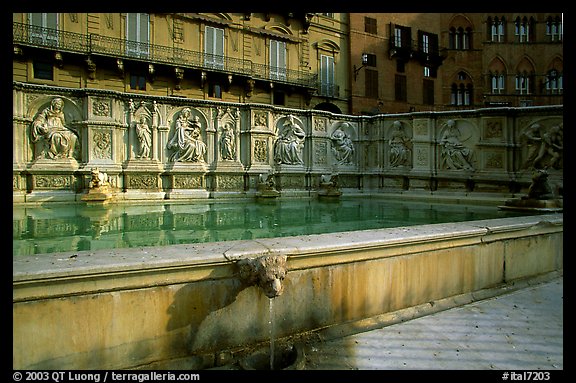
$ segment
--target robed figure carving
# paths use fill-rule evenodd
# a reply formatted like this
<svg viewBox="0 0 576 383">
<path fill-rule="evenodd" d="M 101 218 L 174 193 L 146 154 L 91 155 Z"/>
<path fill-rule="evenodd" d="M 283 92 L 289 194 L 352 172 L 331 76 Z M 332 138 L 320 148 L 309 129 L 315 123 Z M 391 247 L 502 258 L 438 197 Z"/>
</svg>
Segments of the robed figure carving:
<svg viewBox="0 0 576 383">
<path fill-rule="evenodd" d="M 181 113 L 176 121 L 174 134 L 168 143 L 166 148 L 175 150 L 170 157 L 170 161 L 175 162 L 179 161 L 196 162 L 204 162 L 204 156 L 206 152 L 206 144 L 202 141 L 201 130 L 201 125 L 198 116 L 191 117 L 192 113 L 190 108 L 185 108 Z"/>
<path fill-rule="evenodd" d="M 275 143 L 274 152 L 274 159 L 277 164 L 287 164 L 292 165 L 303 164 L 303 151 L 305 136 L 305 132 L 301 126 L 296 122 L 294 116 L 289 115 L 279 131 L 279 136 Z"/>
<path fill-rule="evenodd" d="M 35 159 L 48 158 L 54 159 L 61 158 L 74 158 L 74 153 L 78 140 L 78 136 L 76 132 L 65 125 L 64 106 L 64 99 L 57 97 L 51 101 L 50 106 L 46 108 L 34 119 L 31 129 L 31 140 L 35 147 Z"/>
</svg>

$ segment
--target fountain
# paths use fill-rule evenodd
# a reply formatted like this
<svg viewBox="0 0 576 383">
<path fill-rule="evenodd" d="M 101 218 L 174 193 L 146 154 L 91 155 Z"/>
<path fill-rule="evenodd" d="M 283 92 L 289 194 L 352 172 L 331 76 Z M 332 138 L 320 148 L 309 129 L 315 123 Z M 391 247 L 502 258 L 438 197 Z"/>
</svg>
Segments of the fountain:
<svg viewBox="0 0 576 383">
<path fill-rule="evenodd" d="M 258 192 L 257 197 L 262 198 L 275 198 L 280 196 L 280 192 L 276 190 L 275 180 L 275 176 L 273 172 L 270 172 L 265 175 L 260 173 L 259 177 L 258 188 L 257 186 Z"/>
<path fill-rule="evenodd" d="M 286 275 L 286 255 L 266 255 L 261 257 L 241 259 L 236 261 L 239 272 L 240 279 L 248 286 L 256 285 L 260 287 L 268 298 L 274 298 L 282 294 L 284 287 L 282 282 Z"/>
<path fill-rule="evenodd" d="M 113 200 L 112 194 L 109 189 L 108 175 L 104 172 L 100 172 L 98 168 L 91 168 L 91 178 L 89 188 L 87 194 L 83 195 L 82 199 L 86 204 L 88 206 L 100 206 L 108 203 Z"/>
<path fill-rule="evenodd" d="M 239 276 L 245 287 L 256 286 L 262 289 L 264 293 L 269 300 L 269 311 L 270 341 L 269 347 L 262 347 L 235 362 L 244 370 L 267 370 L 294 369 L 303 363 L 302 349 L 291 342 L 285 342 L 275 345 L 274 306 L 274 299 L 282 294 L 284 289 L 283 281 L 286 275 L 286 255 L 270 255 L 272 254 L 251 258 L 245 258 L 234 261 L 238 270 Z"/>
<path fill-rule="evenodd" d="M 321 176 L 318 194 L 319 197 L 339 197 L 342 195 L 342 191 L 339 189 L 338 180 L 338 174 L 326 174 Z"/>
<path fill-rule="evenodd" d="M 532 182 L 528 190 L 528 194 L 520 198 L 516 198 L 505 201 L 505 205 L 498 207 L 505 210 L 533 211 L 562 212 L 563 210 L 563 199 L 557 196 L 554 192 L 548 181 L 549 172 L 545 169 L 535 169 L 532 174 Z"/>
<path fill-rule="evenodd" d="M 80 227 L 63 219 L 52 224 L 15 209 L 14 231 L 21 230 L 29 256 L 13 256 L 13 369 L 102 369 L 165 368 L 184 360 L 188 369 L 206 368 L 219 352 L 262 344 L 269 338 L 273 352 L 246 360 L 244 368 L 266 369 L 254 360 L 264 358 L 270 369 L 284 368 L 278 360 L 292 360 L 290 345 L 281 353 L 280 339 L 324 328 L 352 322 L 562 268 L 562 214 L 434 224 L 422 221 L 433 209 L 393 213 L 387 209 L 354 209 L 371 221 L 388 223 L 405 217 L 423 224 L 408 227 L 362 227 L 364 221 L 345 221 L 336 234 L 310 233 L 319 226 L 332 226 L 331 216 L 344 216 L 353 208 L 313 214 L 306 203 L 319 196 L 361 197 L 423 202 L 499 203 L 528 185 L 531 178 L 516 165 L 529 156 L 519 137 L 533 123 L 538 123 L 543 137 L 549 129 L 549 141 L 557 149 L 563 106 L 422 112 L 372 116 L 343 116 L 324 111 L 294 109 L 251 103 L 234 103 L 139 94 L 129 101 L 123 91 L 59 89 L 15 82 L 13 86 L 13 205 L 46 205 L 41 217 L 58 214 L 49 204 L 62 203 L 71 210 L 77 202 L 110 208 L 109 215 L 95 208 Z M 563 179 L 560 147 L 550 155 L 547 146 L 533 161 L 550 165 L 550 182 L 560 184 Z M 293 198 L 304 204 L 277 218 L 242 202 L 262 197 L 268 210 Z M 209 209 L 214 200 L 230 205 L 245 205 L 242 214 L 226 210 L 198 216 L 179 214 L 182 209 Z M 53 104 L 63 108 L 62 122 L 53 126 L 43 125 L 43 112 Z M 44 249 L 61 247 L 63 232 L 73 233 L 71 247 L 48 255 Z M 145 216 L 128 209 L 119 216 L 110 205 L 124 205 L 154 214 Z M 234 222 L 207 233 L 202 228 L 230 218 Z M 41 233 L 49 234 L 45 246 L 32 236 Z M 538 194 L 533 186 L 529 195 L 542 202 L 546 193 Z M 334 209 L 346 198 L 328 198 Z M 85 232 L 88 225 L 98 228 L 92 238 Z M 287 265 L 291 276 L 284 280 Z M 123 240 L 128 248 L 118 247 Z"/>
</svg>

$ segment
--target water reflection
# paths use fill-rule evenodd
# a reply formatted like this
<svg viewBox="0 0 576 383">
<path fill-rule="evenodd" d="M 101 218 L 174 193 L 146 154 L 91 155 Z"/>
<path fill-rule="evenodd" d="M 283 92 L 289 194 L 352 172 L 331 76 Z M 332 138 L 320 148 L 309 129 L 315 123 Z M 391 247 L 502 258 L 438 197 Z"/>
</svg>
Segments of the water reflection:
<svg viewBox="0 0 576 383">
<path fill-rule="evenodd" d="M 177 204 L 173 203 L 130 206 L 87 207 L 80 205 L 69 205 L 45 207 L 13 207 L 13 255 L 17 256 L 69 251 L 184 244 L 273 237 L 280 237 L 437 223 L 454 222 L 526 215 L 517 212 L 501 210 L 496 207 L 390 201 L 375 199 L 357 199 L 351 198 L 332 201 L 316 200 L 279 200 L 263 203 L 243 201 L 231 203 L 225 202 Z"/>
</svg>

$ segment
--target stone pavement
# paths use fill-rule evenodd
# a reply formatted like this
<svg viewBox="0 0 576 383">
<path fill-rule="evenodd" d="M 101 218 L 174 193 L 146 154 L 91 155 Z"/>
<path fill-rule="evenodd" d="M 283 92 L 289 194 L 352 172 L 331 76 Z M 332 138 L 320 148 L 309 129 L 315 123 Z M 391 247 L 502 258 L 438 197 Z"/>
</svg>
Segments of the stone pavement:
<svg viewBox="0 0 576 383">
<path fill-rule="evenodd" d="M 333 330 L 319 333 L 318 341 L 306 344 L 304 370 L 507 370 L 512 371 L 525 370 L 563 370 L 563 274 L 555 274 L 551 277 L 516 283 L 511 287 L 500 288 L 487 298 L 372 330 L 340 337 L 335 336 Z M 556 380 L 543 378 L 538 380 Z"/>
</svg>

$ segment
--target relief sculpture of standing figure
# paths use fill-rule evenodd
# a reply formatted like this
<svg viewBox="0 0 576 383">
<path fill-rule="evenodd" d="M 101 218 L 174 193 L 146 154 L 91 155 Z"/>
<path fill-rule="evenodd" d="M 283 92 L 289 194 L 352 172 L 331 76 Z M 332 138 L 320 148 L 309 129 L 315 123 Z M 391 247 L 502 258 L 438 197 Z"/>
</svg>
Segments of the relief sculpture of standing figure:
<svg viewBox="0 0 576 383">
<path fill-rule="evenodd" d="M 144 115 L 142 115 L 139 121 L 136 125 L 136 132 L 140 145 L 140 152 L 137 158 L 149 158 L 150 154 L 151 144 L 151 132 L 150 128 L 146 122 L 146 119 Z"/>
</svg>

